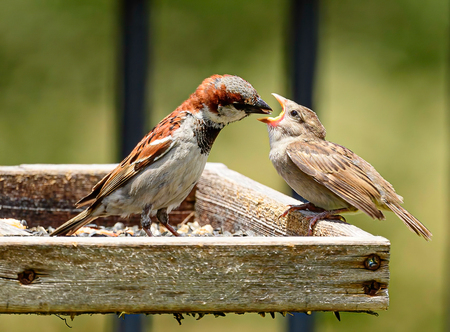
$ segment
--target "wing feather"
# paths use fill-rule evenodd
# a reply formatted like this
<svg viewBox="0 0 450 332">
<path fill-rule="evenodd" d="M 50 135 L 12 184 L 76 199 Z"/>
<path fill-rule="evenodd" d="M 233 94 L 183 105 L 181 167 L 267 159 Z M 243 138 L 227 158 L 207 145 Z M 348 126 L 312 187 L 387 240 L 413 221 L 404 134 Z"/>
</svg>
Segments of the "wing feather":
<svg viewBox="0 0 450 332">
<path fill-rule="evenodd" d="M 381 194 L 371 179 L 371 174 L 378 174 L 373 167 L 355 154 L 350 150 L 346 148 L 328 141 L 301 141 L 292 143 L 288 146 L 287 151 L 290 158 L 300 170 L 310 176 L 317 182 L 323 185 L 335 194 L 360 210 L 366 213 L 373 218 L 380 219 L 385 219 L 382 213 L 378 208 L 376 202 L 381 201 Z"/>
<path fill-rule="evenodd" d="M 180 112 L 177 115 L 173 113 L 164 118 L 149 134 L 145 136 L 133 150 L 121 163 L 94 186 L 90 194 L 89 194 L 76 203 L 76 207 L 92 204 L 91 205 L 112 193 L 114 191 L 121 187 L 142 170 L 156 161 L 161 158 L 171 150 L 175 144 L 172 133 L 179 128 L 184 118 L 184 112 Z"/>
</svg>

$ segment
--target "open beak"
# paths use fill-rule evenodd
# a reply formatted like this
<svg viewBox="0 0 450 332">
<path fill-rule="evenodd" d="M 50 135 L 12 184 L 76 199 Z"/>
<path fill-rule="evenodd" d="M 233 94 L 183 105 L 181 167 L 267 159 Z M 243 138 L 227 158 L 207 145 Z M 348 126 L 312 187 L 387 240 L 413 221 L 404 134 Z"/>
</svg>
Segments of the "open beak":
<svg viewBox="0 0 450 332">
<path fill-rule="evenodd" d="M 272 110 L 271 107 L 263 100 L 264 99 L 258 98 L 255 103 L 254 103 L 251 105 L 246 104 L 245 108 L 245 112 L 248 114 L 270 114 Z"/>
<path fill-rule="evenodd" d="M 275 97 L 282 107 L 282 112 L 276 117 L 268 117 L 257 119 L 260 121 L 267 124 L 272 126 L 276 126 L 283 118 L 285 113 L 285 106 L 288 99 L 285 98 L 277 94 L 273 93 L 271 94 Z"/>
</svg>

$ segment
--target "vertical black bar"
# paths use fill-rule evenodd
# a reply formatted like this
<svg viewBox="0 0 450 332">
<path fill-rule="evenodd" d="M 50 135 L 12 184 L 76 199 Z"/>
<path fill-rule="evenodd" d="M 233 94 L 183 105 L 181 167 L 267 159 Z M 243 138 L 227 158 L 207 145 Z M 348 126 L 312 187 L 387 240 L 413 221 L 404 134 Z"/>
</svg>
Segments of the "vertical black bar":
<svg viewBox="0 0 450 332">
<path fill-rule="evenodd" d="M 317 50 L 319 5 L 317 0 L 290 0 L 290 22 L 288 34 L 287 45 L 288 62 L 287 69 L 289 83 L 290 97 L 296 102 L 309 108 L 313 108 L 313 92 Z M 315 330 L 315 314 L 307 315 L 303 313 L 293 313 L 293 316 L 288 316 L 288 332 L 311 332 Z M 302 199 L 297 193 L 293 192 L 293 196 L 298 199 Z"/>
<path fill-rule="evenodd" d="M 121 0 L 119 7 L 121 41 L 119 51 L 118 100 L 119 124 L 120 128 L 119 133 L 120 155 L 121 159 L 127 156 L 146 133 L 146 101 L 147 81 L 150 45 L 149 40 L 149 14 L 150 0 Z M 118 332 L 138 332 L 149 331 L 150 319 L 144 315 L 125 315 L 124 318 L 114 318 L 113 331 Z"/>
<path fill-rule="evenodd" d="M 120 132 L 121 136 L 120 141 L 120 154 L 121 158 L 126 157 L 145 134 L 145 122 L 146 100 L 145 95 L 148 70 L 149 46 L 149 15 L 148 8 L 150 4 L 148 0 L 121 0 L 120 12 L 121 18 L 121 37 L 120 58 L 119 95 Z"/>
<path fill-rule="evenodd" d="M 318 0 L 291 0 L 290 21 L 290 27 L 288 43 L 288 53 L 289 57 L 288 64 L 288 76 L 290 84 L 289 86 L 292 99 L 298 103 L 309 108 L 313 108 L 313 95 L 318 37 L 318 10 L 319 5 Z"/>
<path fill-rule="evenodd" d="M 297 312 L 295 313 L 290 313 L 294 315 L 292 316 L 288 315 L 288 332 L 313 332 L 315 329 L 315 317 L 313 312 L 311 315 L 306 315 L 305 313 L 301 313 Z"/>
<path fill-rule="evenodd" d="M 122 319 L 122 317 L 118 318 L 120 317 L 115 318 L 116 322 L 114 330 L 116 332 L 142 332 L 148 330 L 146 327 L 146 318 L 148 318 L 144 315 L 138 314 L 131 314 L 129 315 L 125 315 Z"/>
</svg>

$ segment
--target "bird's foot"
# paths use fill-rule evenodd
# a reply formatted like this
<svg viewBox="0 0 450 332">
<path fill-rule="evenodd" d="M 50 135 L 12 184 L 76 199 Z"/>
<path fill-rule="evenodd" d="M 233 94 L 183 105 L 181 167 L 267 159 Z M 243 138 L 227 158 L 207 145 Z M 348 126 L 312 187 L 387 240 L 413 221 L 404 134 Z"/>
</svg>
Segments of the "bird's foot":
<svg viewBox="0 0 450 332">
<path fill-rule="evenodd" d="M 306 210 L 314 212 L 322 212 L 326 211 L 322 208 L 315 206 L 313 203 L 309 202 L 307 203 L 306 203 L 298 205 L 287 205 L 290 207 L 282 213 L 279 217 L 279 218 L 286 217 L 289 213 L 293 211 Z"/>
<path fill-rule="evenodd" d="M 304 216 L 304 220 L 305 219 L 309 221 L 307 236 L 312 236 L 313 234 L 313 228 L 318 221 L 326 219 L 329 220 L 340 220 L 345 222 L 346 221 L 344 217 L 336 213 L 344 212 L 342 211 L 347 209 L 340 209 L 338 210 L 333 210 L 329 211 L 325 210 L 324 211 L 314 215 L 310 216 Z"/>
<path fill-rule="evenodd" d="M 150 228 L 152 223 L 150 216 L 151 209 L 151 205 L 147 205 L 146 208 L 145 206 L 141 215 L 141 223 L 142 229 L 146 232 L 149 237 L 152 237 L 153 235 Z"/>
<path fill-rule="evenodd" d="M 169 220 L 168 216 L 167 211 L 166 209 L 159 209 L 156 215 L 158 219 L 166 228 L 168 230 L 175 236 L 179 237 L 181 235 L 169 224 Z"/>
<path fill-rule="evenodd" d="M 150 229 L 148 228 L 143 227 L 143 229 L 149 237 L 153 237 L 153 235 Z"/>
</svg>

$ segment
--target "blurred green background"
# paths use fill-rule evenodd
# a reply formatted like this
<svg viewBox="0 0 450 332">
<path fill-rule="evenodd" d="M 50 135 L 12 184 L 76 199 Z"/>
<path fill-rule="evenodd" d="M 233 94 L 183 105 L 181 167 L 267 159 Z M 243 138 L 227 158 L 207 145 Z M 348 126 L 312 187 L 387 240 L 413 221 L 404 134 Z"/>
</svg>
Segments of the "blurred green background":
<svg viewBox="0 0 450 332">
<path fill-rule="evenodd" d="M 321 4 L 320 18 L 318 72 L 315 93 L 315 108 L 328 131 L 328 139 L 348 147 L 373 164 L 405 199 L 405 206 L 434 233 L 433 241 L 428 243 L 411 233 L 392 213 L 387 213 L 387 221 L 373 221 L 365 215 L 351 216 L 346 220 L 373 234 L 384 236 L 392 242 L 391 261 L 390 308 L 378 317 L 361 314 L 343 313 L 339 323 L 330 312 L 317 315 L 317 331 L 392 331 L 442 331 L 449 308 L 444 305 L 446 286 L 447 230 L 445 226 L 448 200 L 448 149 L 447 88 L 449 29 L 448 1 L 440 0 L 423 2 L 403 0 L 393 1 L 323 0 Z M 12 165 L 26 163 L 118 163 L 117 140 L 116 91 L 118 43 L 118 4 L 112 0 L 22 0 L 6 1 L 0 3 L 0 165 Z M 215 73 L 239 75 L 249 81 L 278 114 L 279 108 L 271 92 L 287 95 L 285 39 L 288 16 L 287 0 L 208 1 L 152 0 L 151 12 L 153 47 L 153 67 L 149 77 L 148 105 L 153 112 L 148 122 L 148 129 L 186 99 L 204 78 Z M 269 149 L 266 128 L 253 117 L 227 127 L 219 136 L 208 161 L 224 162 L 230 168 L 273 188 L 289 194 L 289 189 L 274 170 L 268 158 Z M 286 320 L 279 316 L 275 319 L 249 314 L 244 316 L 230 315 L 225 318 L 206 317 L 199 322 L 188 316 L 181 327 L 171 316 L 154 316 L 153 331 L 283 331 Z M 67 327 L 56 317 L 0 315 L 0 331 L 66 331 Z M 73 330 L 110 331 L 110 316 L 79 316 L 71 323 Z"/>
</svg>

